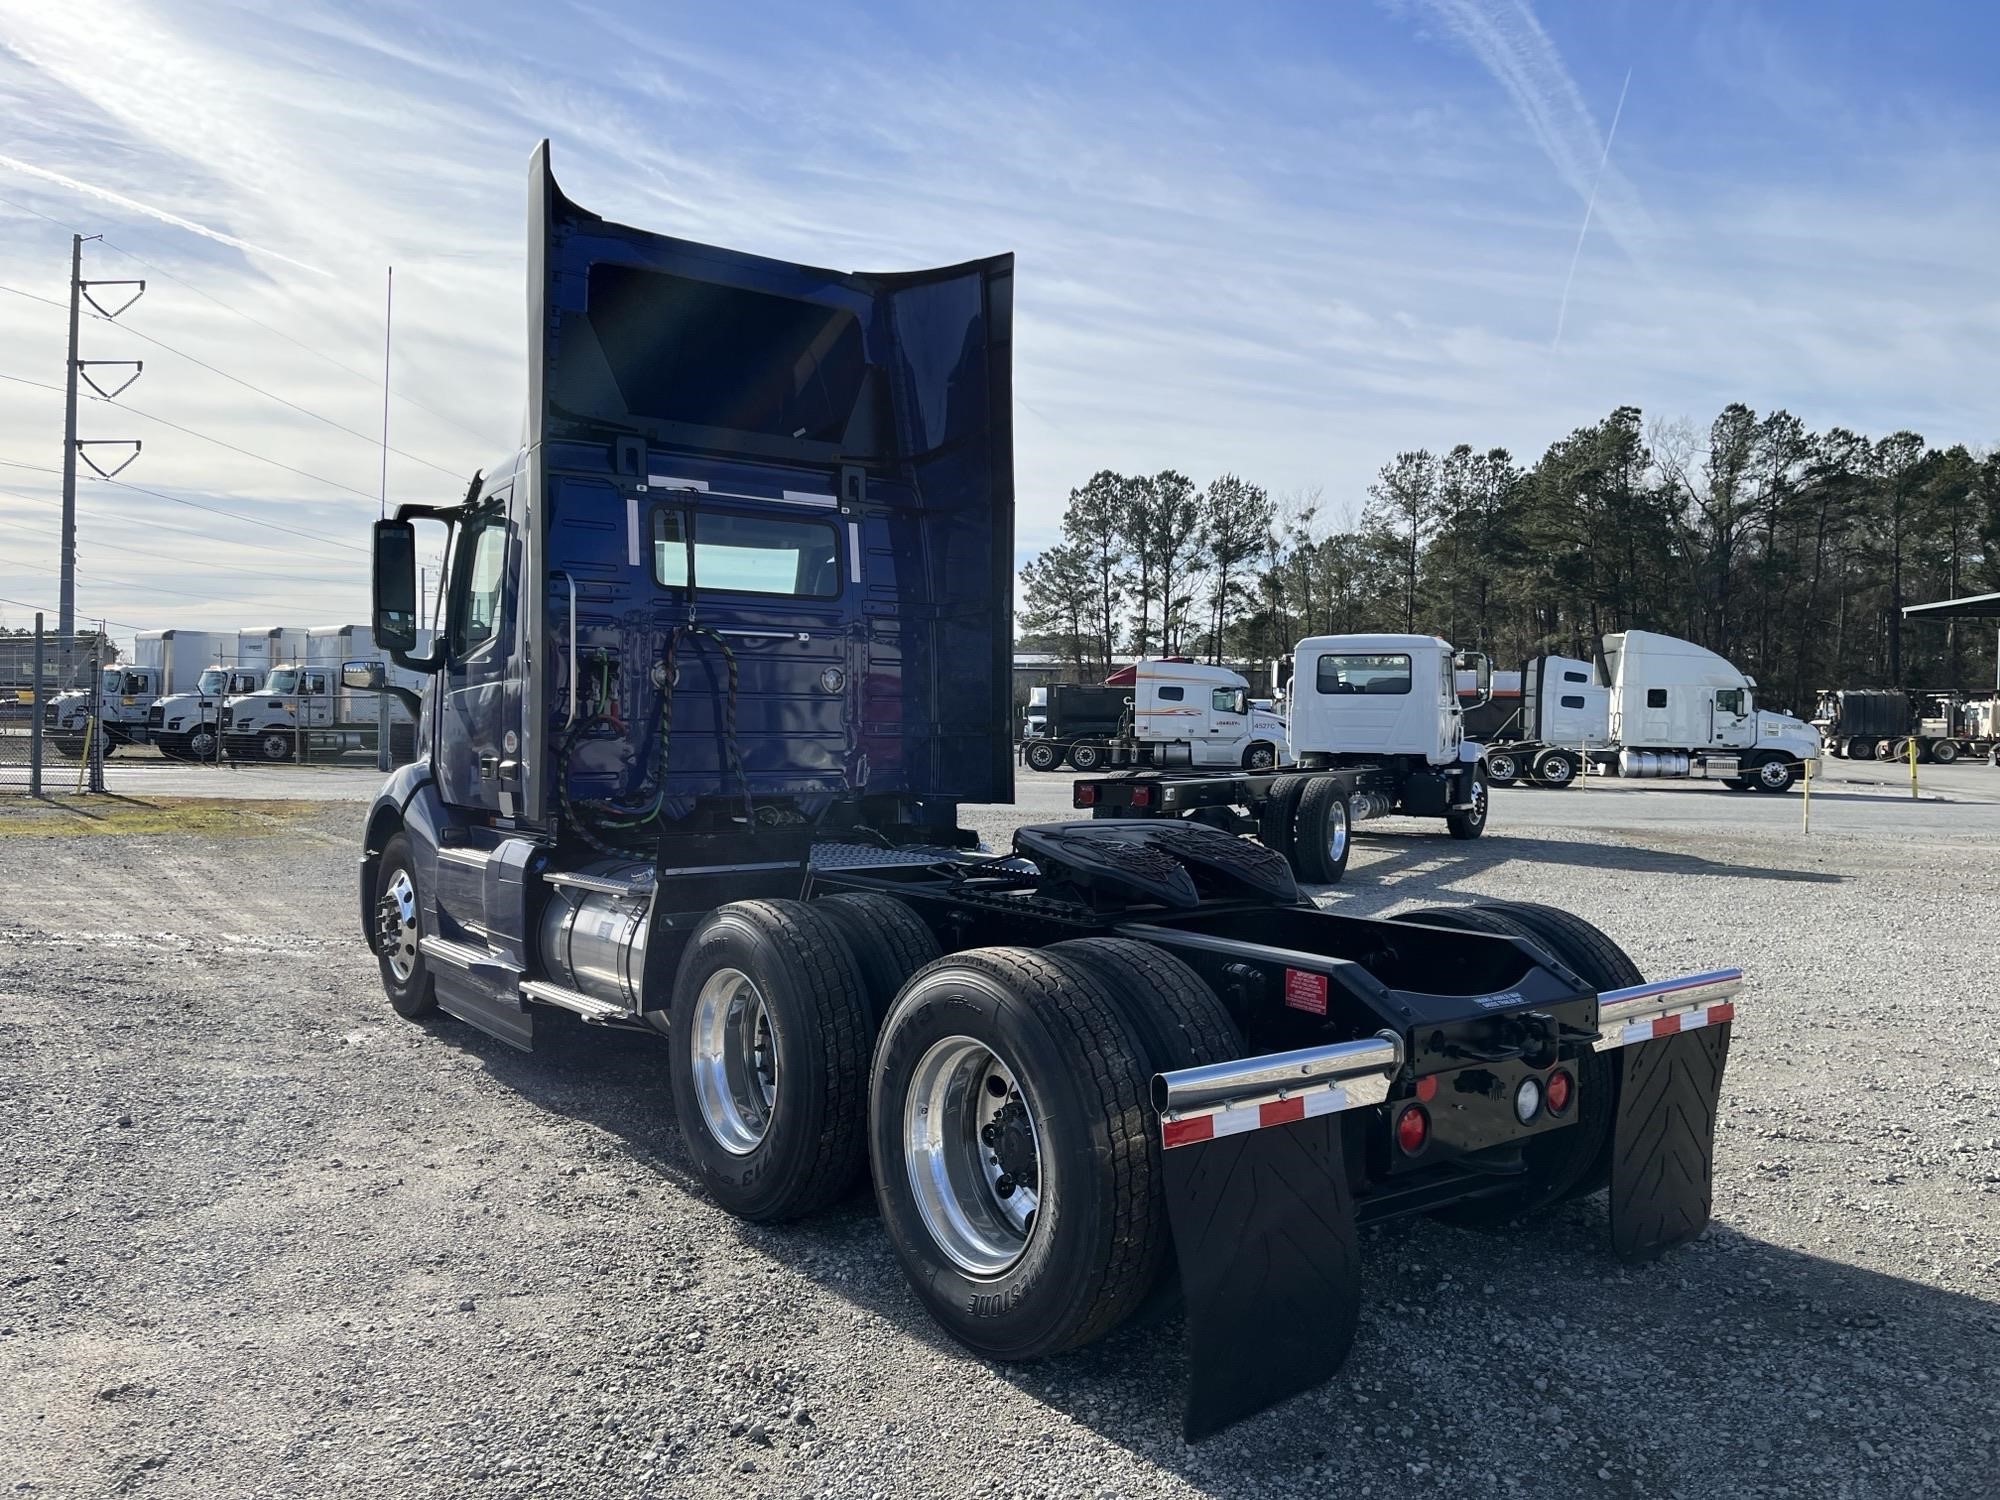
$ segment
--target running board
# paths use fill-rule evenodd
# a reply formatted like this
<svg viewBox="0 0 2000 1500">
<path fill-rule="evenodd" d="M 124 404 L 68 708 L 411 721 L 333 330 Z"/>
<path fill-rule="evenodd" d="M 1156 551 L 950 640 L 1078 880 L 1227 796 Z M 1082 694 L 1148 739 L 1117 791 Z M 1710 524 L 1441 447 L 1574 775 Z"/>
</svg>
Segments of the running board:
<svg viewBox="0 0 2000 1500">
<path fill-rule="evenodd" d="M 489 950 L 431 935 L 426 935 L 419 938 L 419 951 L 426 958 L 460 971 L 479 982 L 500 986 L 510 985 L 519 979 L 522 970 L 508 959 Z"/>
<path fill-rule="evenodd" d="M 639 1020 L 635 1013 L 614 1003 L 548 981 L 529 980 L 521 982 L 520 991 L 528 998 L 569 1010 L 588 1022 L 604 1024 Z"/>
</svg>

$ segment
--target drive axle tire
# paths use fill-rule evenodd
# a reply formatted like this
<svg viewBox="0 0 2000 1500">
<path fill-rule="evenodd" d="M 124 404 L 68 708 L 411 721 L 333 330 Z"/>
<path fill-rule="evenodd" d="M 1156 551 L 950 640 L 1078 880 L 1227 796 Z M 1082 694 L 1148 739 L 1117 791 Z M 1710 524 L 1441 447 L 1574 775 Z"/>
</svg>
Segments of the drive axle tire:
<svg viewBox="0 0 2000 1500">
<path fill-rule="evenodd" d="M 1166 1072 L 1242 1057 L 1247 1049 L 1241 1033 L 1224 1004 L 1190 966 L 1170 952 L 1133 939 L 1090 938 L 1059 942 L 1041 951 L 1089 970 L 1120 1002 L 1122 1014 L 1139 1037 L 1151 1072 Z"/>
<path fill-rule="evenodd" d="M 1448 831 L 1453 839 L 1463 841 L 1475 840 L 1483 834 L 1488 819 L 1490 803 L 1489 793 L 1483 774 L 1475 767 L 1473 775 L 1473 807 L 1469 811 L 1448 813 L 1446 820 Z"/>
<path fill-rule="evenodd" d="M 1350 799 L 1337 777 L 1321 774 L 1308 779 L 1299 800 L 1292 833 L 1292 864 L 1298 878 L 1306 883 L 1335 884 L 1342 879 L 1350 859 L 1352 844 L 1352 817 Z"/>
<path fill-rule="evenodd" d="M 1491 786 L 1508 787 L 1515 785 L 1520 778 L 1519 762 L 1513 752 L 1488 752 L 1484 758 L 1487 780 Z"/>
<path fill-rule="evenodd" d="M 996 947 L 962 951 L 924 969 L 906 986 L 884 1024 L 874 1057 L 868 1141 L 883 1224 L 914 1292 L 945 1331 L 982 1357 L 1012 1362 L 1085 1345 L 1110 1331 L 1140 1306 L 1157 1280 L 1169 1243 L 1160 1178 L 1159 1145 L 1142 1042 L 1090 966 L 1026 948 Z"/>
<path fill-rule="evenodd" d="M 871 892 L 839 893 L 816 900 L 812 908 L 830 920 L 847 944 L 860 970 L 871 1021 L 876 1026 L 887 1013 L 898 992 L 914 973 L 939 957 L 942 951 L 933 932 L 907 903 L 890 895 Z"/>
<path fill-rule="evenodd" d="M 1060 747 L 1040 740 L 1029 743 L 1023 755 L 1029 768 L 1038 772 L 1054 771 L 1061 763 L 1064 754 Z"/>
<path fill-rule="evenodd" d="M 1951 740 L 1940 740 L 1933 743 L 1930 748 L 1930 759 L 1936 763 L 1942 765 L 1955 763 L 1959 757 L 1959 749 L 1957 743 Z"/>
<path fill-rule="evenodd" d="M 1578 762 L 1576 757 L 1566 750 L 1551 749 L 1542 751 L 1534 760 L 1531 773 L 1536 781 L 1554 788 L 1565 788 L 1574 781 L 1578 773 Z"/>
<path fill-rule="evenodd" d="M 1087 773 L 1096 771 L 1103 763 L 1103 752 L 1099 746 L 1085 742 L 1078 742 L 1070 747 L 1068 754 L 1069 763 L 1077 771 Z"/>
<path fill-rule="evenodd" d="M 1290 863 L 1293 855 L 1293 829 L 1300 798 L 1310 777 L 1296 774 L 1283 774 L 1274 778 L 1270 785 L 1269 794 L 1258 812 L 1258 840 L 1264 847 L 1278 853 Z"/>
<path fill-rule="evenodd" d="M 1847 741 L 1846 749 L 1847 757 L 1854 760 L 1863 761 L 1875 759 L 1877 754 L 1877 741 L 1867 738 L 1852 738 Z"/>
<path fill-rule="evenodd" d="M 400 830 L 389 839 L 377 861 L 375 885 L 375 946 L 384 989 L 395 1013 L 408 1019 L 420 1018 L 436 1009 L 435 983 L 419 945 L 422 934 L 422 905 L 408 836 Z"/>
<path fill-rule="evenodd" d="M 839 1199 L 856 1183 L 864 1166 L 866 1077 L 871 1025 L 861 970 L 834 921 L 802 901 L 752 900 L 723 905 L 703 920 L 690 937 L 675 978 L 668 1024 L 673 1103 L 685 1144 L 704 1185 L 718 1204 L 738 1217 L 764 1222 L 800 1217 Z"/>
</svg>

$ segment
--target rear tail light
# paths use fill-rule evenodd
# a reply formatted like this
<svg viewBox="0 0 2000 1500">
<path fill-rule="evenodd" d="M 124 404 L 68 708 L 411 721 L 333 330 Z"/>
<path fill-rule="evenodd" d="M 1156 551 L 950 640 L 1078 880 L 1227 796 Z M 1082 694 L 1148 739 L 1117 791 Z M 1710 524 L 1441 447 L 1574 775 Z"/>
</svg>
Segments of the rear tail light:
<svg viewBox="0 0 2000 1500">
<path fill-rule="evenodd" d="M 1566 1111 L 1573 1096 L 1574 1081 L 1566 1070 L 1558 1069 L 1548 1079 L 1545 1088 L 1546 1106 L 1551 1114 L 1560 1115 Z"/>
<path fill-rule="evenodd" d="M 1413 1104 L 1405 1108 L 1397 1118 L 1395 1129 L 1398 1146 L 1407 1155 L 1413 1156 L 1421 1152 L 1427 1144 L 1430 1126 L 1428 1114 L 1422 1105 Z"/>
<path fill-rule="evenodd" d="M 1152 790 L 1149 786 L 1141 785 L 1133 788 L 1130 797 L 1130 805 L 1134 807 L 1145 807 L 1150 806 L 1152 799 Z"/>
<path fill-rule="evenodd" d="M 1514 1097 L 1514 1109 L 1518 1121 L 1524 1125 L 1531 1123 L 1541 1111 L 1543 1100 L 1543 1092 L 1540 1080 L 1532 1076 L 1520 1080 Z"/>
<path fill-rule="evenodd" d="M 1098 788 L 1095 784 L 1087 783 L 1078 783 L 1074 789 L 1074 805 L 1078 807 L 1090 807 L 1095 805 L 1098 799 Z"/>
</svg>

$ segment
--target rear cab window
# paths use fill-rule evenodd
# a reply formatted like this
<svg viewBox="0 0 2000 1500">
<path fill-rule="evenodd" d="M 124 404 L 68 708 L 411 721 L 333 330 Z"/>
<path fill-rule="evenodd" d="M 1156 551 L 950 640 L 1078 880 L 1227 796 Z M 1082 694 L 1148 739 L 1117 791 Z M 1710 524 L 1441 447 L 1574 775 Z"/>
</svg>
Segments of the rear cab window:
<svg viewBox="0 0 2000 1500">
<path fill-rule="evenodd" d="M 1323 694 L 1407 695 L 1411 690 L 1411 657 L 1406 653 L 1326 653 L 1318 656 L 1316 670 L 1316 690 Z"/>
<path fill-rule="evenodd" d="M 841 592 L 837 530 L 832 524 L 818 520 L 661 506 L 653 511 L 653 576 L 656 583 L 669 588 L 688 588 L 691 552 L 695 589 L 817 599 L 836 598 Z"/>
</svg>

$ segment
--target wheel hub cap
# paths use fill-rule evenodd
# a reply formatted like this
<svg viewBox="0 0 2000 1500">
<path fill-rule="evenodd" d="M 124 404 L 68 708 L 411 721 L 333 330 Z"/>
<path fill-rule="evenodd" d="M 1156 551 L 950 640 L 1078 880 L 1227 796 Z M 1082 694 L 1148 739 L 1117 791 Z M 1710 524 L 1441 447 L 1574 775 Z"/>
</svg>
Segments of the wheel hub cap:
<svg viewBox="0 0 2000 1500">
<path fill-rule="evenodd" d="M 999 1276 L 1019 1261 L 1033 1233 L 1044 1180 L 1037 1124 L 1027 1099 L 1009 1066 L 982 1042 L 957 1035 L 935 1043 L 917 1063 L 906 1095 L 902 1133 L 906 1168 L 918 1212 L 937 1246 L 955 1265 L 975 1277 Z"/>
<path fill-rule="evenodd" d="M 378 949 L 387 960 L 398 982 L 407 983 L 413 973 L 418 953 L 419 927 L 416 893 L 408 871 L 397 869 L 377 905 Z"/>
<path fill-rule="evenodd" d="M 691 1066 L 697 1103 L 710 1134 L 728 1153 L 746 1156 L 760 1145 L 770 1125 L 779 1084 L 777 1053 L 768 1010 L 755 983 L 738 969 L 724 968 L 709 976 L 695 1000 Z"/>
</svg>

